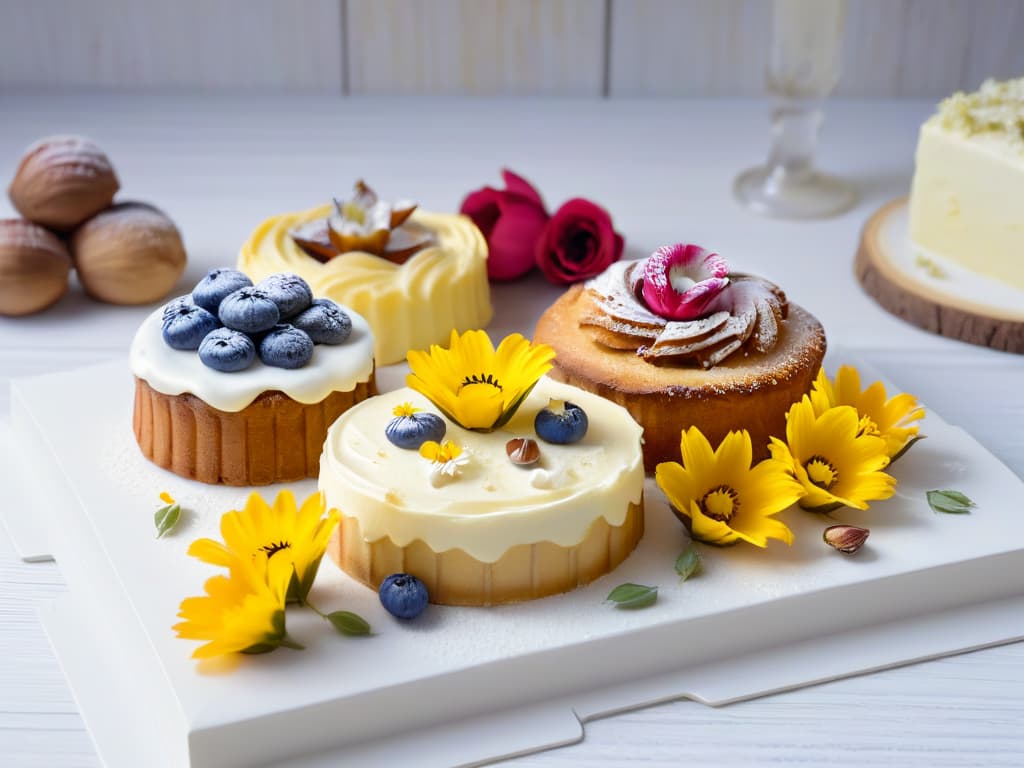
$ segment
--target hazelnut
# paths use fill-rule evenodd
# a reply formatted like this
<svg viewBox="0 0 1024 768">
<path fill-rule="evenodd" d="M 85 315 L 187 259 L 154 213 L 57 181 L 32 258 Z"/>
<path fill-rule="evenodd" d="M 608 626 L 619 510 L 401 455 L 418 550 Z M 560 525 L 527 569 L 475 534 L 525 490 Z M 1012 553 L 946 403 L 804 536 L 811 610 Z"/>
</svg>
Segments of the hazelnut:
<svg viewBox="0 0 1024 768">
<path fill-rule="evenodd" d="M 540 457 L 540 449 L 538 443 L 531 438 L 513 438 L 506 443 L 506 452 L 508 457 L 512 463 L 521 466 L 528 466 L 537 462 Z"/>
<path fill-rule="evenodd" d="M 18 316 L 40 311 L 56 302 L 67 290 L 71 259 L 67 249 L 59 238 L 41 226 L 22 219 L 0 219 L 0 315 Z"/>
<path fill-rule="evenodd" d="M 73 232 L 70 243 L 72 257 L 81 283 L 88 294 L 99 300 L 115 304 L 145 304 L 159 300 L 169 293 L 185 268 L 186 254 L 179 232 L 171 220 L 158 209 L 145 203 L 127 202 L 110 207 L 87 221 Z"/>
<path fill-rule="evenodd" d="M 25 217 L 39 224 L 61 231 L 69 231 L 99 211 L 110 205 L 119 187 L 119 183 L 108 157 L 91 141 L 78 137 L 48 137 L 31 146 L 23 157 L 8 191 L 14 207 Z"/>
</svg>

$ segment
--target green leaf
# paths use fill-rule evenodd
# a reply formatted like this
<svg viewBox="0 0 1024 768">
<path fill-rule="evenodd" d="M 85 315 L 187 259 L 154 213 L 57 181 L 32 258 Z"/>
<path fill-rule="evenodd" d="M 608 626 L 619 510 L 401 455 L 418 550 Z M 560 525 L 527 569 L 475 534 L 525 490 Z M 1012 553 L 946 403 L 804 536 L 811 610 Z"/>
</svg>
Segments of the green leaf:
<svg viewBox="0 0 1024 768">
<path fill-rule="evenodd" d="M 961 492 L 953 490 L 931 490 L 926 493 L 927 500 L 932 509 L 937 512 L 951 514 L 968 514 L 971 508 L 976 506 L 975 502 Z"/>
<path fill-rule="evenodd" d="M 605 600 L 615 603 L 620 608 L 633 609 L 646 607 L 654 604 L 657 600 L 658 586 L 654 587 L 629 583 L 624 583 L 613 589 Z"/>
<path fill-rule="evenodd" d="M 826 514 L 845 506 L 843 502 L 832 502 L 817 506 L 806 506 L 800 502 L 798 502 L 802 509 L 813 513 Z"/>
<path fill-rule="evenodd" d="M 273 630 L 271 640 L 277 640 L 286 635 L 286 612 L 282 609 L 277 609 L 272 616 L 271 622 Z"/>
<path fill-rule="evenodd" d="M 904 445 L 890 460 L 890 466 L 907 452 L 913 445 L 922 440 L 926 439 L 926 435 L 917 435 L 907 441 Z"/>
<path fill-rule="evenodd" d="M 347 611 L 336 611 L 326 615 L 326 617 L 340 634 L 348 636 L 362 636 L 371 634 L 371 628 L 368 622 L 357 614 Z"/>
<path fill-rule="evenodd" d="M 181 513 L 180 505 L 176 503 L 160 508 L 154 515 L 154 521 L 157 532 L 157 538 L 160 538 L 173 529 L 179 521 Z"/>
<path fill-rule="evenodd" d="M 298 585 L 298 596 L 301 602 L 306 600 L 316 578 L 322 557 L 320 557 L 310 563 L 302 580 Z"/>
<path fill-rule="evenodd" d="M 241 653 L 249 655 L 257 655 L 271 652 L 279 647 L 280 643 L 276 642 L 272 643 L 258 643 L 241 650 Z"/>
<path fill-rule="evenodd" d="M 697 572 L 701 566 L 701 559 L 696 547 L 691 543 L 679 556 L 675 563 L 675 570 L 680 576 L 682 581 L 684 581 Z"/>
</svg>

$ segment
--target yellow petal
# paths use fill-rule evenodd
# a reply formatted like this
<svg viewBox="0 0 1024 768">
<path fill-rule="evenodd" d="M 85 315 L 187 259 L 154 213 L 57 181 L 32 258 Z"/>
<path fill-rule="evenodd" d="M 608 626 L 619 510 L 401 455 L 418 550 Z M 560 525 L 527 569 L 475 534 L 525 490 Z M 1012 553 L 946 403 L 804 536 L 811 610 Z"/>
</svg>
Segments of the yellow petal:
<svg viewBox="0 0 1024 768">
<path fill-rule="evenodd" d="M 456 397 L 452 414 L 459 424 L 468 429 L 488 429 L 494 425 L 501 416 L 504 406 L 504 400 L 502 391 L 488 384 L 472 384 L 467 386 L 463 386 Z"/>
<path fill-rule="evenodd" d="M 836 375 L 834 386 L 834 405 L 847 405 L 856 407 L 860 399 L 861 394 L 859 372 L 852 366 L 844 365 L 839 368 Z"/>
<path fill-rule="evenodd" d="M 192 542 L 188 547 L 187 554 L 209 564 L 227 567 L 231 566 L 235 559 L 235 554 L 221 543 L 208 538 L 201 538 Z"/>
<path fill-rule="evenodd" d="M 693 426 L 682 433 L 680 446 L 683 466 L 693 475 L 699 478 L 709 477 L 715 469 L 714 453 L 707 439 L 697 427 Z"/>
<path fill-rule="evenodd" d="M 665 494 L 672 506 L 686 514 L 690 507 L 691 501 L 696 501 L 695 490 L 691 474 L 684 469 L 680 464 L 673 462 L 664 462 L 657 465 L 655 472 L 656 482 Z"/>
<path fill-rule="evenodd" d="M 693 501 L 690 506 L 691 530 L 691 535 L 695 539 L 709 543 L 719 545 L 731 543 L 737 539 L 737 534 L 725 523 L 706 516 L 701 511 L 697 503 Z"/>
<path fill-rule="evenodd" d="M 774 518 L 768 517 L 758 519 L 755 525 L 748 528 L 742 528 L 734 527 L 733 529 L 739 537 L 759 547 L 767 547 L 767 539 L 775 539 L 783 541 L 788 545 L 792 545 L 793 539 L 792 531 L 782 522 Z"/>
<path fill-rule="evenodd" d="M 730 431 L 722 441 L 714 453 L 715 463 L 721 467 L 724 472 L 733 477 L 745 472 L 750 468 L 752 460 L 752 449 L 750 436 L 746 429 L 738 432 Z"/>
<path fill-rule="evenodd" d="M 795 464 L 801 464 L 813 454 L 812 442 L 816 420 L 813 405 L 806 394 L 802 399 L 791 407 L 787 415 L 786 435 L 788 450 L 792 456 Z"/>
<path fill-rule="evenodd" d="M 429 440 L 420 445 L 419 452 L 422 457 L 432 462 L 437 461 L 441 451 L 441 445 L 435 441 Z"/>
</svg>

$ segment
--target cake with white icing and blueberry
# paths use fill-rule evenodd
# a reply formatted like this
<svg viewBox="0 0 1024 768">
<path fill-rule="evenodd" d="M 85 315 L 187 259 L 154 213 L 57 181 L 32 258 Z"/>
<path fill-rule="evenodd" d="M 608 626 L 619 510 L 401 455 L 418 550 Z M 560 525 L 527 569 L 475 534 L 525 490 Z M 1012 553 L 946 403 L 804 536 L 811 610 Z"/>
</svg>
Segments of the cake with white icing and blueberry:
<svg viewBox="0 0 1024 768">
<path fill-rule="evenodd" d="M 495 353 L 483 331 L 470 331 L 461 338 L 465 357 L 440 359 L 448 351 L 433 347 L 436 377 L 422 364 L 428 353 L 410 353 L 409 387 L 375 397 L 348 410 L 331 425 L 324 448 L 318 484 L 328 504 L 342 514 L 339 526 L 327 549 L 330 556 L 349 575 L 376 589 L 392 574 L 408 574 L 424 582 L 432 602 L 454 605 L 490 605 L 532 599 L 574 589 L 614 569 L 631 553 L 643 534 L 643 467 L 641 429 L 625 409 L 601 397 L 543 376 L 551 351 L 515 335 L 504 340 Z"/>
<path fill-rule="evenodd" d="M 624 406 L 644 428 L 644 458 L 649 472 L 660 462 L 678 460 L 680 433 L 696 425 L 714 446 L 733 430 L 749 431 L 756 457 L 767 458 L 769 437 L 785 435 L 785 416 L 791 405 L 808 392 L 822 362 L 826 347 L 825 332 L 816 317 L 788 300 L 779 286 L 756 276 L 731 272 L 723 257 L 691 243 L 660 247 L 649 259 L 616 263 L 591 282 L 571 288 L 540 316 L 534 339 L 556 349 L 553 377 L 598 394 Z"/>
<path fill-rule="evenodd" d="M 362 316 L 327 299 L 314 299 L 306 281 L 293 274 L 274 274 L 255 286 L 247 276 L 233 269 L 214 269 L 189 294 L 175 299 L 146 318 L 131 344 L 130 365 L 136 381 L 133 427 L 140 449 L 150 461 L 181 476 L 208 483 L 242 486 L 294 481 L 317 474 L 323 442 L 331 422 L 350 407 L 375 393 L 372 333 Z"/>
</svg>

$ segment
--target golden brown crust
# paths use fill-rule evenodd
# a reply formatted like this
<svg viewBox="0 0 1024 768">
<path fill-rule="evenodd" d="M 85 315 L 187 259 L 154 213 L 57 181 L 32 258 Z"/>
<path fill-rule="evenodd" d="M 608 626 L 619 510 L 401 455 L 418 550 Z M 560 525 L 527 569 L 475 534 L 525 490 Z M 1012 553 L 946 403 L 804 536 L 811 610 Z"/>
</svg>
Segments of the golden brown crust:
<svg viewBox="0 0 1024 768">
<path fill-rule="evenodd" d="M 563 547 L 547 541 L 513 546 L 496 563 L 484 563 L 457 549 L 436 553 L 422 541 L 417 540 L 404 547 L 397 546 L 387 537 L 371 543 L 362 540 L 358 518 L 343 516 L 328 545 L 328 554 L 346 573 L 375 590 L 389 574 L 409 573 L 421 579 L 427 587 L 431 602 L 448 605 L 485 606 L 535 599 L 568 591 L 588 583 L 614 569 L 633 551 L 644 532 L 643 500 L 638 504 L 630 504 L 622 526 L 611 526 L 601 517 L 595 521 L 582 541 L 574 547 Z"/>
<path fill-rule="evenodd" d="M 557 353 L 550 376 L 600 395 L 625 407 L 644 428 L 644 456 L 646 469 L 651 472 L 660 461 L 679 461 L 680 432 L 696 424 L 714 446 L 731 430 L 746 429 L 751 436 L 755 457 L 767 457 L 769 436 L 784 436 L 786 410 L 809 390 L 824 357 L 826 344 L 823 326 L 811 315 L 793 303 L 775 349 L 765 355 L 735 355 L 709 370 L 688 366 L 655 365 L 640 358 L 634 351 L 609 349 L 596 342 L 590 329 L 581 328 L 579 320 L 590 311 L 590 299 L 582 286 L 575 286 L 558 299 L 539 319 L 533 340 L 551 345 Z"/>
<path fill-rule="evenodd" d="M 146 381 L 136 378 L 133 429 L 142 453 L 154 463 L 183 477 L 207 483 L 237 486 L 262 485 L 318 477 L 321 452 L 329 425 L 349 407 L 377 393 L 373 373 L 349 392 L 333 392 L 317 404 L 301 404 L 279 391 L 263 392 L 250 405 L 238 412 L 219 411 L 192 394 L 166 395 L 151 388 Z"/>
</svg>

